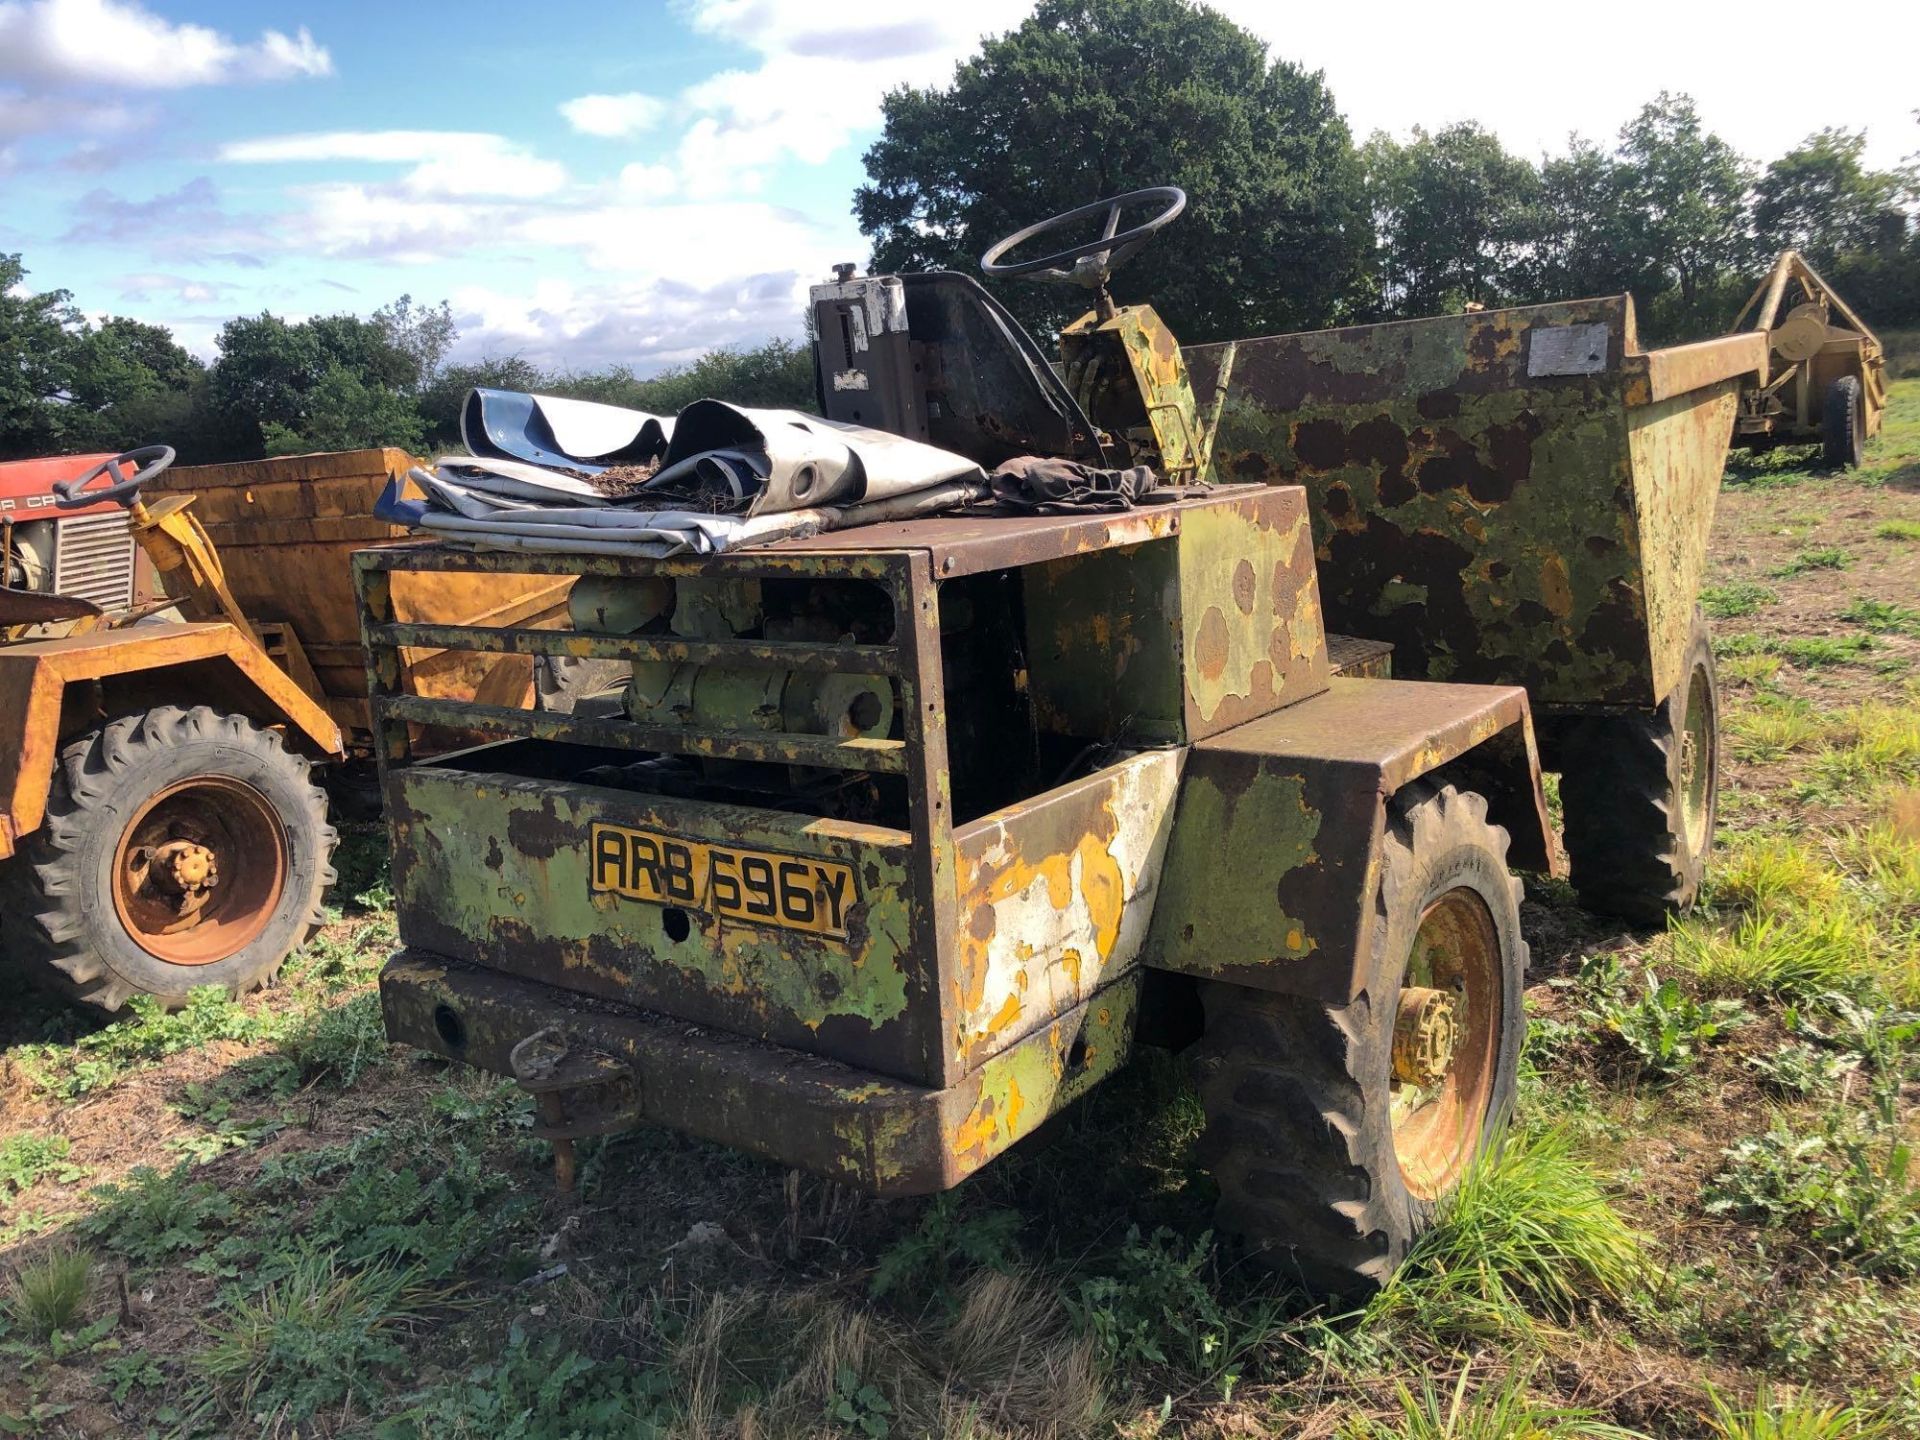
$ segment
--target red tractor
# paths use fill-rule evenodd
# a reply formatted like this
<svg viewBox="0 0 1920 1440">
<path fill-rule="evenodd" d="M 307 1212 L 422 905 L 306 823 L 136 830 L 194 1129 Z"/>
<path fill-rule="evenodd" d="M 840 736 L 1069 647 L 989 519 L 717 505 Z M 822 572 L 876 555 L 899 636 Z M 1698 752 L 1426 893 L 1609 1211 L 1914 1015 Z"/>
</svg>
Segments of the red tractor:
<svg viewBox="0 0 1920 1440">
<path fill-rule="evenodd" d="M 127 509 L 111 500 L 81 508 L 60 509 L 52 486 L 112 457 L 104 454 L 0 462 L 0 585 L 19 591 L 68 596 L 86 600 L 109 612 L 124 610 L 155 589 L 129 529 Z"/>
</svg>

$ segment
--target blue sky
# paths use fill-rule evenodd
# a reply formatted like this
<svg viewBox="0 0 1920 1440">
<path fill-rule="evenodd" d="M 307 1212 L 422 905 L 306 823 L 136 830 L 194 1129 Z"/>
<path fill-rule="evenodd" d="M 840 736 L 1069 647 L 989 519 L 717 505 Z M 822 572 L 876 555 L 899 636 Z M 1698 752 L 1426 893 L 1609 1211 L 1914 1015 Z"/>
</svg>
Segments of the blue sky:
<svg viewBox="0 0 1920 1440">
<path fill-rule="evenodd" d="M 68 287 L 88 313 L 127 313 L 166 324 L 201 354 L 231 314 L 366 312 L 402 293 L 454 303 L 465 353 L 519 352 L 548 365 L 629 364 L 644 374 L 717 345 L 797 332 L 805 284 L 866 251 L 848 210 L 883 92 L 892 84 L 941 82 L 981 36 L 1019 23 L 1031 0 L 655 0 L 638 4 L 270 0 L 0 0 L 0 250 L 23 251 L 35 287 Z M 1866 128 L 1877 164 L 1920 150 L 1913 56 L 1920 51 L 1920 4 L 1876 1 L 1847 9 L 1845 66 L 1781 62 L 1732 37 L 1725 5 L 1683 0 L 1656 10 L 1559 7 L 1532 0 L 1447 6 L 1387 0 L 1358 11 L 1251 0 L 1219 0 L 1284 56 L 1323 71 L 1357 134 L 1477 117 L 1524 154 L 1559 147 L 1569 130 L 1603 139 L 1659 88 L 1691 91 L 1711 124 L 1749 154 L 1765 159 L 1822 124 Z M 1741 33 L 1804 33 L 1805 5 L 1762 0 L 1739 7 Z"/>
</svg>

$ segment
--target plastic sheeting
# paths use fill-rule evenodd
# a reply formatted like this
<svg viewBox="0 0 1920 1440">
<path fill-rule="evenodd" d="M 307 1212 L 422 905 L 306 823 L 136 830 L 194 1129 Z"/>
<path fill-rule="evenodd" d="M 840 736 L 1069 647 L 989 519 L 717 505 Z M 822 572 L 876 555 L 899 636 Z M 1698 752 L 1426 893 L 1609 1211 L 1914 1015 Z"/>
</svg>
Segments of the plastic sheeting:
<svg viewBox="0 0 1920 1440">
<path fill-rule="evenodd" d="M 435 469 L 411 472 L 428 501 L 405 501 L 394 488 L 381 504 L 384 516 L 446 538 L 497 548 L 585 551 L 659 557 L 686 552 L 703 554 L 968 503 L 987 493 L 986 477 L 977 464 L 957 454 L 883 432 L 788 410 L 752 409 L 713 400 L 696 401 L 672 421 L 612 407 L 499 391 L 475 390 L 462 415 L 471 457 L 443 457 Z M 626 493 L 609 497 L 591 482 L 615 461 L 649 448 L 661 458 L 657 472 Z"/>
<path fill-rule="evenodd" d="M 479 388 L 470 392 L 461 414 L 461 439 L 474 457 L 514 460 L 593 473 L 611 465 L 651 461 L 666 452 L 674 423 L 671 419 L 625 408 L 567 398 Z"/>
</svg>

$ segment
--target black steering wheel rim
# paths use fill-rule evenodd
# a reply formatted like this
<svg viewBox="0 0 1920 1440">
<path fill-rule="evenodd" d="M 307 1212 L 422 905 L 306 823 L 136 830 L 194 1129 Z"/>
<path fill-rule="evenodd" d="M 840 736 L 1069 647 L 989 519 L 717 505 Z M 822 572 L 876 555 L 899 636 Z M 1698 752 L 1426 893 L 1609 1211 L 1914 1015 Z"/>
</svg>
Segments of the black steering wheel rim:
<svg viewBox="0 0 1920 1440">
<path fill-rule="evenodd" d="M 1098 283 L 1132 256 L 1151 237 L 1183 213 L 1187 200 L 1184 190 L 1172 185 L 1145 188 L 1094 202 L 1041 221 L 999 241 L 987 250 L 980 261 L 982 272 L 991 279 L 1029 277 L 1077 283 Z M 1028 261 L 1001 264 L 1000 257 L 1041 234 L 1103 211 L 1108 213 L 1103 237 Z M 1127 205 L 1163 201 L 1165 208 L 1141 224 L 1116 234 L 1120 213 Z M 1076 263 L 1089 257 L 1100 257 L 1092 267 Z"/>
<path fill-rule="evenodd" d="M 167 445 L 152 445 L 131 450 L 102 461 L 79 477 L 54 482 L 52 488 L 57 498 L 57 508 L 66 509 L 80 508 L 109 501 L 132 503 L 142 487 L 154 480 L 174 462 L 176 451 Z M 101 489 L 89 490 L 91 483 L 102 475 L 112 476 L 112 483 Z M 136 466 L 136 473 L 130 476 L 122 474 L 122 466 Z"/>
</svg>

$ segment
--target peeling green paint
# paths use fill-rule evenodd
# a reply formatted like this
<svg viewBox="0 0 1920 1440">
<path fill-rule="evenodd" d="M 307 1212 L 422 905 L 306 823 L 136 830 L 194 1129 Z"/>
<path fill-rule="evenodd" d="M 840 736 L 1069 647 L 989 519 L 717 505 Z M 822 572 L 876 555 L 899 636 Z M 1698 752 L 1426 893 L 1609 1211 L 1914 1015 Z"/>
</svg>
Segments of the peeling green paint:
<svg viewBox="0 0 1920 1440">
<path fill-rule="evenodd" d="M 392 813 L 399 864 L 395 866 L 404 937 L 435 950 L 519 974 L 552 976 L 570 987 L 641 1006 L 654 1006 L 812 1048 L 822 1027 L 839 1020 L 878 1032 L 908 1014 L 906 846 L 829 841 L 824 822 L 637 796 L 551 783 L 485 784 L 453 772 L 400 771 Z M 595 820 L 781 854 L 824 854 L 853 865 L 860 889 L 846 941 L 727 920 L 686 907 L 687 933 L 677 941 L 667 928 L 668 907 L 591 891 L 589 831 Z M 508 842 L 477 852 L 470 841 L 483 834 Z"/>
<path fill-rule="evenodd" d="M 1230 968 L 1304 959 L 1319 947 L 1305 921 L 1289 913 L 1280 900 L 1289 878 L 1318 865 L 1317 843 L 1324 817 L 1307 801 L 1305 776 L 1258 762 L 1191 773 L 1181 793 L 1147 952 L 1155 964 L 1208 975 Z"/>
</svg>

